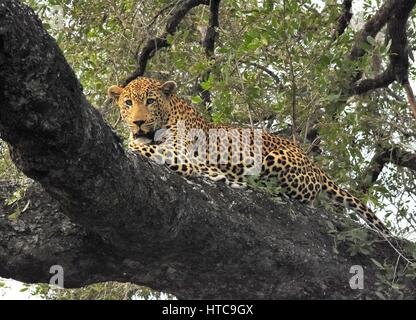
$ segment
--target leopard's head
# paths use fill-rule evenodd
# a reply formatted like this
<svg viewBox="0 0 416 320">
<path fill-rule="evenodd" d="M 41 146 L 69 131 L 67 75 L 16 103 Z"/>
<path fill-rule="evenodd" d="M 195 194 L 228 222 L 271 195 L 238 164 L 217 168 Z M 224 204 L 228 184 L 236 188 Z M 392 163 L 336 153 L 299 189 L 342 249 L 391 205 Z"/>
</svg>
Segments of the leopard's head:
<svg viewBox="0 0 416 320">
<path fill-rule="evenodd" d="M 169 81 L 162 83 L 150 78 L 141 77 L 132 81 L 124 87 L 112 86 L 108 89 L 108 94 L 109 98 L 116 100 L 120 109 L 120 113 L 123 120 L 128 126 L 130 130 L 130 138 L 136 142 L 145 144 L 150 143 L 154 140 L 155 133 L 160 129 L 164 128 L 168 121 L 170 105 L 170 100 L 176 87 L 175 82 Z"/>
</svg>

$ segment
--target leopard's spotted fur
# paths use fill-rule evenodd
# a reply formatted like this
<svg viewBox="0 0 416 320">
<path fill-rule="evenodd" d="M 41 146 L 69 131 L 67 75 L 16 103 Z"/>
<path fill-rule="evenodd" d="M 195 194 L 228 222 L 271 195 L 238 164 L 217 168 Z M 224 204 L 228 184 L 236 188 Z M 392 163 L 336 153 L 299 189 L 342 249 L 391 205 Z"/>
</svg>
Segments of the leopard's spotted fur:
<svg viewBox="0 0 416 320">
<path fill-rule="evenodd" d="M 298 145 L 283 137 L 277 136 L 264 131 L 260 132 L 261 146 L 256 141 L 256 134 L 254 130 L 222 126 L 206 122 L 190 105 L 173 93 L 176 86 L 172 81 L 162 83 L 150 78 L 141 77 L 129 83 L 125 88 L 115 86 L 109 87 L 109 97 L 117 99 L 122 118 L 130 128 L 130 137 L 129 148 L 160 163 L 165 163 L 173 170 L 185 175 L 204 175 L 214 180 L 224 179 L 233 187 L 245 186 L 245 177 L 255 167 L 253 160 L 256 154 L 260 155 L 259 178 L 272 180 L 279 184 L 287 195 L 302 202 L 311 204 L 321 191 L 331 199 L 355 211 L 366 221 L 388 235 L 388 230 L 372 211 L 357 198 L 341 188 L 307 157 Z M 220 141 L 229 143 L 218 143 L 213 147 L 207 143 L 200 148 L 195 148 L 195 141 L 202 141 L 203 137 L 198 138 L 199 133 L 207 135 L 215 129 Z M 160 132 L 162 137 L 162 143 L 156 145 L 155 138 Z M 237 149 L 233 150 L 234 139 L 240 140 L 240 144 Z M 198 161 L 198 156 L 205 152 L 205 161 Z M 185 139 L 193 128 L 193 139 Z M 169 136 L 163 133 L 165 129 L 169 131 Z"/>
</svg>

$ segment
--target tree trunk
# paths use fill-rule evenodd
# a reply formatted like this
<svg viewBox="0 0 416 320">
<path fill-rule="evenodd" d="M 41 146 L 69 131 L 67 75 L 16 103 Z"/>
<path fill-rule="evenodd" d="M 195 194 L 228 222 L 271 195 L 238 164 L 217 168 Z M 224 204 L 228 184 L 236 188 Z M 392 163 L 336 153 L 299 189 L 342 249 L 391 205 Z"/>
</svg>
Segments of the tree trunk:
<svg viewBox="0 0 416 320">
<path fill-rule="evenodd" d="M 377 268 L 368 255 L 351 256 L 345 243 L 338 247 L 339 253 L 333 252 L 334 238 L 328 232 L 327 220 L 338 226 L 336 217 L 321 209 L 315 210 L 296 204 L 277 204 L 264 193 L 250 190 L 236 190 L 198 178 L 187 180 L 163 167 L 125 151 L 118 138 L 84 96 L 80 84 L 54 41 L 43 29 L 40 22 L 30 8 L 14 0 L 1 0 L 0 8 L 0 134 L 9 145 L 14 163 L 28 176 L 40 183 L 31 187 L 22 201 L 32 200 L 29 208 L 14 221 L 7 217 L 7 207 L 3 204 L 0 213 L 0 276 L 31 282 L 49 282 L 51 265 L 62 265 L 65 272 L 65 287 L 77 287 L 99 281 L 128 281 L 171 293 L 180 298 L 366 298 L 375 298 Z M 385 241 L 374 244 L 373 258 L 394 264 L 398 256 Z M 364 290 L 352 290 L 348 282 L 352 276 L 349 272 L 352 265 L 361 265 L 364 269 Z M 414 283 L 408 282 L 405 290 L 406 298 L 415 298 Z"/>
</svg>

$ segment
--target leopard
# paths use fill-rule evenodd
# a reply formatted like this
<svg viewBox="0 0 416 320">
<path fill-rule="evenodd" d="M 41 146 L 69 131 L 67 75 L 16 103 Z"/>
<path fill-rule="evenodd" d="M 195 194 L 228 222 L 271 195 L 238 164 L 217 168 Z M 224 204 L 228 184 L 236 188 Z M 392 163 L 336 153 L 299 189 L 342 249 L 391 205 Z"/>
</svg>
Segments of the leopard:
<svg viewBox="0 0 416 320">
<path fill-rule="evenodd" d="M 155 79 L 146 77 L 138 77 L 122 87 L 113 85 L 108 88 L 108 98 L 117 102 L 121 118 L 129 130 L 128 149 L 160 164 L 166 165 L 172 170 L 187 177 L 194 176 L 203 176 L 215 181 L 223 180 L 232 188 L 246 188 L 248 177 L 252 176 L 261 181 L 270 181 L 279 187 L 280 192 L 302 203 L 312 206 L 319 195 L 323 194 L 331 201 L 352 210 L 374 230 L 387 236 L 390 232 L 386 226 L 364 202 L 341 187 L 307 156 L 299 144 L 286 137 L 270 133 L 264 129 L 255 129 L 251 126 L 247 128 L 238 126 L 218 124 L 209 121 L 183 98 L 176 94 L 177 84 L 173 81 L 161 82 Z"/>
</svg>

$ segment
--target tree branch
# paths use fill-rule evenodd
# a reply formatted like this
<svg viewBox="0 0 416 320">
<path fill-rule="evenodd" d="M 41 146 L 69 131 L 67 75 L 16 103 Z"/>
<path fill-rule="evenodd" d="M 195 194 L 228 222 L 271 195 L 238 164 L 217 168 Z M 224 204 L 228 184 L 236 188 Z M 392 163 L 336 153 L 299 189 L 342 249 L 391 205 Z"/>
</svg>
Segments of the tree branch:
<svg viewBox="0 0 416 320">
<path fill-rule="evenodd" d="M 363 79 L 353 84 L 353 93 L 358 95 L 363 94 L 372 90 L 373 90 L 386 87 L 395 81 L 395 75 L 393 71 L 393 67 L 389 66 L 384 72 L 378 75 L 374 78 L 368 79 Z"/>
<path fill-rule="evenodd" d="M 345 30 L 348 26 L 353 15 L 351 11 L 352 4 L 352 0 L 344 0 L 342 4 L 342 13 L 338 19 L 338 24 L 336 30 L 334 30 L 332 37 L 332 41 L 334 41 L 345 32 Z"/>
<path fill-rule="evenodd" d="M 199 5 L 203 4 L 208 5 L 210 0 L 184 0 L 181 5 L 176 8 L 167 22 L 166 26 L 165 31 L 162 36 L 158 37 L 148 40 L 141 52 L 138 58 L 138 62 L 136 70 L 125 80 L 122 86 L 126 85 L 134 79 L 144 74 L 147 64 L 148 60 L 153 57 L 156 52 L 162 48 L 171 46 L 170 45 L 167 40 L 167 36 L 175 33 L 177 28 L 179 24 L 189 11 L 193 8 Z"/>
<path fill-rule="evenodd" d="M 390 19 L 390 15 L 397 10 L 400 5 L 404 2 L 413 2 L 415 1 L 401 0 L 386 0 L 384 3 L 376 13 L 375 15 L 368 20 L 358 34 L 354 45 L 350 53 L 350 60 L 356 60 L 360 58 L 365 55 L 365 51 L 363 47 L 363 43 L 368 43 L 367 39 L 370 35 L 374 39 L 378 33 L 388 21 Z"/>
<path fill-rule="evenodd" d="M 351 60 L 356 60 L 362 57 L 365 53 L 362 44 L 366 42 L 369 36 L 374 38 L 383 26 L 387 24 L 387 32 L 391 40 L 390 57 L 390 63 L 384 72 L 371 79 L 364 79 L 359 82 L 362 72 L 356 72 L 353 77 L 351 88 L 352 94 L 362 94 L 374 89 L 386 87 L 396 80 L 404 86 L 408 85 L 408 66 L 409 68 L 406 28 L 407 21 L 412 10 L 416 4 L 416 0 L 392 0 L 385 2 L 375 15 L 366 23 L 360 33 L 350 54 Z"/>
<path fill-rule="evenodd" d="M 220 0 L 210 0 L 209 6 L 210 8 L 210 13 L 208 25 L 204 38 L 201 45 L 205 48 L 206 56 L 210 58 L 213 56 L 214 52 L 215 45 L 215 41 L 218 35 L 217 30 L 219 26 L 219 16 Z"/>
<path fill-rule="evenodd" d="M 386 164 L 389 163 L 415 171 L 416 171 L 416 154 L 403 150 L 398 146 L 392 146 L 388 148 L 385 147 L 378 150 L 370 162 L 367 172 L 364 179 L 359 188 L 365 193 L 367 193 L 370 186 L 374 184 L 377 180 L 383 169 Z"/>
<path fill-rule="evenodd" d="M 218 36 L 219 18 L 220 0 L 211 0 L 209 5 L 210 9 L 210 14 L 207 28 L 202 41 L 202 45 L 205 50 L 205 54 L 207 59 L 209 60 L 212 65 L 215 61 L 214 52 L 215 46 L 215 42 Z M 200 93 L 203 102 L 209 114 L 211 114 L 211 95 L 210 91 L 203 88 L 198 81 L 197 89 Z M 212 66 L 210 66 L 204 73 L 201 78 L 202 83 L 203 82 L 208 80 L 211 74 Z"/>
<path fill-rule="evenodd" d="M 277 74 L 268 68 L 256 62 L 244 61 L 244 63 L 251 65 L 261 70 L 272 78 L 276 84 L 276 85 L 279 89 L 283 90 L 285 89 L 283 85 L 281 80 Z"/>
<path fill-rule="evenodd" d="M 54 200 L 37 184 L 30 187 L 16 205 L 23 207 L 29 202 L 29 208 L 22 213 L 17 220 L 13 220 L 8 216 L 16 209 L 6 205 L 5 201 L 18 186 L 0 181 L 0 273 L 1 277 L 18 279 L 27 283 L 49 283 L 50 276 L 49 270 L 52 265 L 60 264 L 64 269 L 65 280 L 64 287 L 78 287 L 93 283 L 112 280 L 116 274 L 120 281 L 128 281 L 128 277 L 124 277 L 118 268 L 125 269 L 127 266 L 114 248 L 110 246 L 94 233 L 89 232 L 84 228 L 71 222 L 62 212 L 58 203 Z"/>
<path fill-rule="evenodd" d="M 333 252 L 333 237 L 328 233 L 326 220 L 342 229 L 335 216 L 323 210 L 316 211 L 297 204 L 276 204 L 266 194 L 249 190 L 236 190 L 198 178 L 189 181 L 154 163 L 125 152 L 118 139 L 83 95 L 81 86 L 52 38 L 42 29 L 42 25 L 29 8 L 17 1 L 3 0 L 0 6 L 0 134 L 9 145 L 14 163 L 28 176 L 38 181 L 53 201 L 39 189 L 27 193 L 24 200 L 32 200 L 34 204 L 14 221 L 7 218 L 7 208 L 0 211 L 0 275 L 27 281 L 48 281 L 50 264 L 59 264 L 65 267 L 65 283 L 69 286 L 80 286 L 96 281 L 112 280 L 129 281 L 173 294 L 180 298 L 353 298 L 375 298 L 377 268 L 366 254 L 350 256 L 347 243 L 340 245 L 338 255 Z M 372 258 L 394 264 L 398 257 L 387 243 L 374 242 Z M 357 292 L 349 287 L 351 265 L 362 265 L 365 273 L 365 288 Z M 408 280 L 403 291 L 408 299 L 415 298 L 415 284 Z"/>
</svg>

